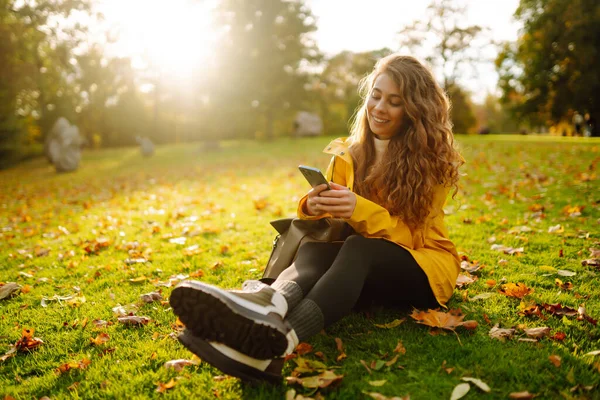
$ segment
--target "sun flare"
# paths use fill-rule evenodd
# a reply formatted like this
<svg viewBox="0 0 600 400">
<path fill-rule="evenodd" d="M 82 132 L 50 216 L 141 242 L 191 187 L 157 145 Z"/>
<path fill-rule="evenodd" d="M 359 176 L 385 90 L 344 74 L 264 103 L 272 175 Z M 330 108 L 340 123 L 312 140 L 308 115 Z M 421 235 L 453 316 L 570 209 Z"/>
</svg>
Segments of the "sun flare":
<svg viewBox="0 0 600 400">
<path fill-rule="evenodd" d="M 206 62 L 213 50 L 215 36 L 211 22 L 211 7 L 209 2 L 201 2 L 185 0 L 151 1 L 128 0 L 111 4 L 105 12 L 107 20 L 115 23 L 118 27 L 121 52 L 132 57 L 140 57 L 160 71 L 161 75 L 178 79 L 185 79 L 202 69 L 202 65 Z"/>
</svg>

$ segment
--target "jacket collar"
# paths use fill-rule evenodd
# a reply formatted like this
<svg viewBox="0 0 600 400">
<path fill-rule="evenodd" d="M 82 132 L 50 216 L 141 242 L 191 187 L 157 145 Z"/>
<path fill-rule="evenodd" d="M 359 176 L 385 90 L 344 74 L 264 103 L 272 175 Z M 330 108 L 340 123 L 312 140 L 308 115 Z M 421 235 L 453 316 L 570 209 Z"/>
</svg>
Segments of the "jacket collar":
<svg viewBox="0 0 600 400">
<path fill-rule="evenodd" d="M 334 155 L 340 157 L 350 165 L 353 163 L 352 158 L 349 151 L 349 141 L 347 137 L 339 138 L 332 141 L 327 145 L 323 151 L 325 153 Z"/>
</svg>

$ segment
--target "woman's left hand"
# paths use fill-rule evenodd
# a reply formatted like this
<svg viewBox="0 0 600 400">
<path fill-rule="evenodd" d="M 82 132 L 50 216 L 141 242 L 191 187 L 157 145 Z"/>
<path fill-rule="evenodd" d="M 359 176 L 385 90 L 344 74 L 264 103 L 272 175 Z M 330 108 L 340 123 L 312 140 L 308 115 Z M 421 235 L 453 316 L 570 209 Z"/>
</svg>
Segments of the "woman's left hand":
<svg viewBox="0 0 600 400">
<path fill-rule="evenodd" d="M 350 218 L 352 215 L 356 206 L 357 199 L 355 194 L 346 187 L 332 182 L 329 183 L 332 190 L 326 190 L 320 193 L 315 199 L 318 204 L 318 210 L 328 213 L 337 218 Z"/>
</svg>

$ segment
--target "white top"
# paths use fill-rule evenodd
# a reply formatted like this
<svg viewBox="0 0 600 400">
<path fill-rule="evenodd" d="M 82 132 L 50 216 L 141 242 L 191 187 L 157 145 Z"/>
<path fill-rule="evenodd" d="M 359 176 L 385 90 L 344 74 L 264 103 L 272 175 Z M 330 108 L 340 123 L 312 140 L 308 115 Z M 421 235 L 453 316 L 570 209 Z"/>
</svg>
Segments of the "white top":
<svg viewBox="0 0 600 400">
<path fill-rule="evenodd" d="M 379 163 L 383 157 L 387 149 L 390 139 L 384 139 L 386 140 L 379 139 L 376 137 L 374 137 L 374 141 L 376 154 L 376 160 L 375 164 Z"/>
</svg>

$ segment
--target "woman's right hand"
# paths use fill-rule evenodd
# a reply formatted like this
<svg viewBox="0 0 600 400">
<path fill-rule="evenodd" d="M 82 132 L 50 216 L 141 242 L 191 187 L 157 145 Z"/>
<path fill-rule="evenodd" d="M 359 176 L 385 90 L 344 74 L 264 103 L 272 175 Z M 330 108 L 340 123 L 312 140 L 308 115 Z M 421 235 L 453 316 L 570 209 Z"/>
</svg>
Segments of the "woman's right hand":
<svg viewBox="0 0 600 400">
<path fill-rule="evenodd" d="M 309 191 L 307 200 L 306 205 L 307 210 L 309 215 L 316 216 L 324 214 L 324 211 L 319 209 L 320 205 L 319 194 L 327 189 L 327 185 L 322 184 L 317 186 L 316 186 Z"/>
</svg>

